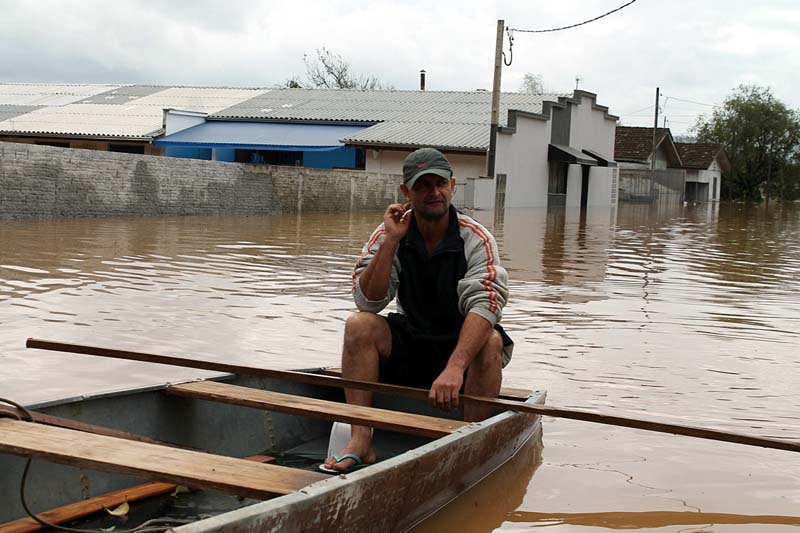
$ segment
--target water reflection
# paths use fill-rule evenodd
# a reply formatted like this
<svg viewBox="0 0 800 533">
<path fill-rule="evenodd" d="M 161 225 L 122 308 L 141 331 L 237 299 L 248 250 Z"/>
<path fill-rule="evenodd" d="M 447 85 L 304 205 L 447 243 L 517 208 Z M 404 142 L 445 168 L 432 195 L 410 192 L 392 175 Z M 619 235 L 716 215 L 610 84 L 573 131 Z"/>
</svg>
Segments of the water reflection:
<svg viewBox="0 0 800 533">
<path fill-rule="evenodd" d="M 773 205 L 769 208 L 715 204 L 673 209 L 635 205 L 609 209 L 515 209 L 474 213 L 495 234 L 511 279 L 511 297 L 502 321 L 516 341 L 515 355 L 503 378 L 509 386 L 547 389 L 551 404 L 602 410 L 788 439 L 800 439 L 800 306 L 800 205 Z M 198 376 L 192 369 L 158 370 L 143 364 L 24 350 L 25 338 L 35 337 L 284 368 L 310 367 L 338 363 L 343 321 L 354 307 L 350 298 L 350 270 L 361 246 L 381 217 L 380 213 L 243 217 L 201 217 L 38 221 L 2 221 L 0 234 L 0 395 L 29 402 Z M 518 511 L 572 513 L 636 512 L 665 511 L 645 486 L 671 492 L 669 502 L 686 501 L 689 509 L 711 513 L 784 516 L 800 504 L 800 469 L 784 455 L 748 450 L 740 453 L 709 445 L 667 440 L 637 432 L 547 420 L 543 466 L 523 479 L 533 477 Z M 625 473 L 590 480 L 605 490 L 579 490 L 590 474 L 574 465 L 594 463 L 608 449 L 629 450 L 614 469 Z M 510 504 L 497 484 L 490 484 L 479 514 L 493 517 L 480 528 L 508 527 Z M 534 505 L 529 498 L 545 493 L 571 503 L 564 507 Z M 715 466 L 697 478 L 674 478 L 672 472 L 696 472 L 698 464 Z M 704 508 L 708 482 L 721 497 Z M 639 510 L 622 507 L 614 494 L 639 502 Z M 637 486 L 625 480 L 633 476 L 656 478 Z M 780 480 L 764 472 L 780 472 Z"/>
</svg>

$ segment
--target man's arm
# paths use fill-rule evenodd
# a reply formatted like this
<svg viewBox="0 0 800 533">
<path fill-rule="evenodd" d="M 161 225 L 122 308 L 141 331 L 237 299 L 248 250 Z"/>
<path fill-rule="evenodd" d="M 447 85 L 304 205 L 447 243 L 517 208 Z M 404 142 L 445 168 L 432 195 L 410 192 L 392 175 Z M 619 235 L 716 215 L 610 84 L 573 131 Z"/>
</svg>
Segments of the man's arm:
<svg viewBox="0 0 800 533">
<path fill-rule="evenodd" d="M 459 308 L 466 318 L 459 335 L 459 341 L 449 360 L 445 369 L 434 382 L 429 393 L 429 401 L 436 407 L 446 410 L 458 408 L 458 397 L 463 381 L 463 374 L 489 339 L 495 324 L 500 320 L 508 295 L 506 270 L 500 265 L 498 249 L 494 238 L 483 226 L 471 219 L 461 221 L 461 234 L 465 244 L 465 253 L 467 261 L 467 271 L 458 284 Z"/>
<path fill-rule="evenodd" d="M 398 245 L 400 241 L 407 231 L 410 219 L 404 206 L 400 204 L 391 204 L 386 210 L 383 223 L 365 246 L 362 256 L 356 264 L 354 272 L 354 291 L 357 307 L 363 311 L 378 312 L 386 306 L 393 296 L 394 291 L 391 286 L 393 264 Z"/>
<path fill-rule="evenodd" d="M 456 347 L 450 357 L 446 367 L 432 385 L 429 394 L 429 401 L 433 406 L 446 411 L 451 411 L 458 408 L 460 391 L 463 384 L 464 374 L 472 362 L 488 340 L 493 331 L 493 327 L 485 318 L 475 313 L 468 313 L 461 329 Z"/>
</svg>

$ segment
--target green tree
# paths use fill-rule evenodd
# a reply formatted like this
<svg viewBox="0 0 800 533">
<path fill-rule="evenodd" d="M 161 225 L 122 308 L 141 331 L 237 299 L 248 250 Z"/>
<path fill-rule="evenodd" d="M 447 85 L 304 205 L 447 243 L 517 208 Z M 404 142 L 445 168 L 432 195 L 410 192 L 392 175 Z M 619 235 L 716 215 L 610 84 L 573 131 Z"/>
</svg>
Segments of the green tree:
<svg viewBox="0 0 800 533">
<path fill-rule="evenodd" d="M 796 187 L 791 184 L 794 166 L 796 166 L 798 145 L 800 141 L 800 113 L 788 108 L 772 94 L 769 88 L 753 85 L 741 85 L 720 106 L 716 107 L 709 118 L 700 117 L 694 128 L 699 142 L 721 143 L 724 147 L 732 166 L 730 173 L 722 180 L 722 197 L 749 200 L 760 200 L 763 192 L 768 192 L 771 197 L 780 196 L 786 198 L 791 198 Z"/>
</svg>

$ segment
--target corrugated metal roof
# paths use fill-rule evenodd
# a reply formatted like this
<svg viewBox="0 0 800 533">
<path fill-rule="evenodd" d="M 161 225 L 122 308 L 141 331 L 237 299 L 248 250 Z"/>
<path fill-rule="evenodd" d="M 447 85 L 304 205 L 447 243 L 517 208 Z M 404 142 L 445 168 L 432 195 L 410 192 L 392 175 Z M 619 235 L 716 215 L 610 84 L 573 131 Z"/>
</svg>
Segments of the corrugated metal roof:
<svg viewBox="0 0 800 533">
<path fill-rule="evenodd" d="M 488 124 L 490 120 L 491 92 L 483 91 L 462 92 L 448 91 L 386 91 L 299 89 L 274 89 L 237 105 L 211 115 L 210 119 L 301 120 L 366 122 L 383 122 L 387 121 L 459 123 L 468 124 Z M 541 114 L 544 101 L 558 101 L 560 94 L 537 95 L 518 93 L 502 93 L 501 98 L 501 124 L 507 119 L 508 109 L 517 109 Z"/>
<path fill-rule="evenodd" d="M 369 144 L 436 147 L 442 149 L 457 149 L 481 151 L 485 151 L 489 143 L 489 124 L 458 124 L 419 122 L 383 122 L 370 127 L 360 132 L 343 139 L 345 143 L 356 144 Z"/>
<path fill-rule="evenodd" d="M 40 104 L 46 107 L 9 119 L 0 115 L 0 133 L 11 133 L 77 135 L 145 139 L 155 136 L 162 127 L 163 108 L 209 113 L 209 119 L 224 120 L 336 122 L 376 125 L 347 138 L 347 142 L 357 143 L 421 145 L 484 151 L 488 145 L 488 125 L 490 121 L 491 93 L 486 91 L 383 91 L 304 89 L 263 89 L 137 86 L 28 84 L 0 84 L 0 104 Z M 503 126 L 507 120 L 509 108 L 541 114 L 544 101 L 556 101 L 567 94 L 534 95 L 519 93 L 502 93 L 500 119 Z"/>
<path fill-rule="evenodd" d="M 120 85 L 84 84 L 40 84 L 18 83 L 0 83 L 0 104 L 11 105 L 43 105 L 56 106 L 67 105 L 104 92 L 119 89 Z"/>
<path fill-rule="evenodd" d="M 29 113 L 37 109 L 39 109 L 43 106 L 21 105 L 0 105 L 0 121 L 11 119 L 24 114 Z"/>
<path fill-rule="evenodd" d="M 80 103 L 113 104 L 127 104 L 136 99 L 158 92 L 163 91 L 165 87 L 157 86 L 137 85 L 117 88 L 104 92 L 95 95 L 75 103 Z"/>
<path fill-rule="evenodd" d="M 121 138 L 149 139 L 161 131 L 163 119 L 163 109 L 169 108 L 207 113 L 212 113 L 234 105 L 264 92 L 263 89 L 177 87 L 129 86 L 124 87 L 93 85 L 81 86 L 16 84 L 0 84 L 0 104 L 26 96 L 30 100 L 47 100 L 48 95 L 55 97 L 29 113 L 0 121 L 0 132 L 7 134 L 21 133 L 28 134 L 73 135 Z M 86 103 L 70 103 L 63 92 L 69 89 L 71 100 Z M 109 95 L 111 103 L 104 103 Z"/>
<path fill-rule="evenodd" d="M 71 104 L 66 106 L 45 107 L 13 119 L 0 122 L 0 129 L 3 133 L 50 134 L 132 138 L 149 138 L 162 128 L 163 114 L 162 109 L 152 106 L 127 106 L 91 104 Z"/>
</svg>

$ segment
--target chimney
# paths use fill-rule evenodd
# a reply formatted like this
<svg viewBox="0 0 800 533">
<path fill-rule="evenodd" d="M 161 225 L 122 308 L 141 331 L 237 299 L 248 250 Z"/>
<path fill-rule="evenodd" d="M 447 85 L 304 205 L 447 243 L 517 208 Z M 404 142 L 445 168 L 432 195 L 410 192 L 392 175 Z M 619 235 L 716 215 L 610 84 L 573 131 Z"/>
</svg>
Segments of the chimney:
<svg viewBox="0 0 800 533">
<path fill-rule="evenodd" d="M 423 91 L 425 90 L 425 76 L 426 72 L 423 68 L 423 70 L 420 70 L 420 90 Z"/>
</svg>

